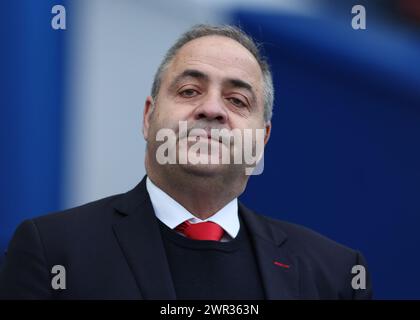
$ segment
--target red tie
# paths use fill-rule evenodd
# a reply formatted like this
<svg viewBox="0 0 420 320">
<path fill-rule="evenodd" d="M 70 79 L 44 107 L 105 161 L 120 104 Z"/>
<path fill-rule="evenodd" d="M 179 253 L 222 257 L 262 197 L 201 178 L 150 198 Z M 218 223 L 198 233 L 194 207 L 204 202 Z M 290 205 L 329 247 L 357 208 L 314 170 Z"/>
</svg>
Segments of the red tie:
<svg viewBox="0 0 420 320">
<path fill-rule="evenodd" d="M 187 220 L 176 227 L 175 229 L 183 234 L 187 237 L 191 239 L 198 240 L 205 240 L 220 241 L 225 231 L 217 224 L 211 221 L 198 223 L 191 223 Z"/>
</svg>

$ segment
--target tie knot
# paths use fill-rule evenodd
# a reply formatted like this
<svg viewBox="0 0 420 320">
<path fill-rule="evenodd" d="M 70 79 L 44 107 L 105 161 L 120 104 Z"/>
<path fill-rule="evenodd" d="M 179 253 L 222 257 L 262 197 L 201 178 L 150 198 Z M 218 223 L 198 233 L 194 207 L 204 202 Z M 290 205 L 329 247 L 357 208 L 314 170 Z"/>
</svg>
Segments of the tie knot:
<svg viewBox="0 0 420 320">
<path fill-rule="evenodd" d="M 225 231 L 219 225 L 215 223 L 210 221 L 198 223 L 193 223 L 186 221 L 176 227 L 175 229 L 183 234 L 187 237 L 191 239 L 198 240 L 205 240 L 220 241 Z"/>
</svg>

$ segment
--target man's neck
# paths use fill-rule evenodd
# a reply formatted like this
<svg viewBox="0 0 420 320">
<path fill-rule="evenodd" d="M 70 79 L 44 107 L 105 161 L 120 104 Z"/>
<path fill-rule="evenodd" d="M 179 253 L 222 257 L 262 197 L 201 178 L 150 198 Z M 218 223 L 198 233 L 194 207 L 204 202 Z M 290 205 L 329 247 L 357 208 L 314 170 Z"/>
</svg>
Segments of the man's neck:
<svg viewBox="0 0 420 320">
<path fill-rule="evenodd" d="M 170 175 L 164 175 L 158 174 L 153 170 L 147 170 L 148 176 L 154 184 L 174 199 L 195 216 L 203 220 L 207 219 L 216 213 L 231 201 L 242 193 L 246 186 L 246 182 L 236 182 L 231 179 L 223 179 L 223 177 L 212 177 L 193 175 L 184 176 L 182 172 L 179 177 L 174 173 Z"/>
</svg>

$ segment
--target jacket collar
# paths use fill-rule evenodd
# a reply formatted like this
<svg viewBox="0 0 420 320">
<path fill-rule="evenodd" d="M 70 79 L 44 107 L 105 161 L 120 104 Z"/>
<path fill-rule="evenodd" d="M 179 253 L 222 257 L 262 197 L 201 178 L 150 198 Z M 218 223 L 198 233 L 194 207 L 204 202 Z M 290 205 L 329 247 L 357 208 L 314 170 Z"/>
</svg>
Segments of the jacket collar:
<svg viewBox="0 0 420 320">
<path fill-rule="evenodd" d="M 140 291 L 144 299 L 177 299 L 158 223 L 146 187 L 146 175 L 135 188 L 123 195 L 114 203 L 114 207 L 118 214 L 117 220 L 113 226 L 114 232 L 123 253 L 133 273 Z M 267 299 L 296 299 L 298 295 L 298 268 L 297 261 L 286 249 L 287 236 L 275 222 L 256 214 L 239 202 L 239 213 L 243 218 L 248 229 L 255 249 L 255 254 L 260 271 L 264 289 Z"/>
</svg>

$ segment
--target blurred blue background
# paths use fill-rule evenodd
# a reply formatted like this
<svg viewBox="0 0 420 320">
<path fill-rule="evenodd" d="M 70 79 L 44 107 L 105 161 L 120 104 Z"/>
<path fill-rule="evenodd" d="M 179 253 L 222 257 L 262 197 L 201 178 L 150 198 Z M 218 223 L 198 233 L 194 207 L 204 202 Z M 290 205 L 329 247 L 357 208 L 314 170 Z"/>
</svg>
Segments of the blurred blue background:
<svg viewBox="0 0 420 320">
<path fill-rule="evenodd" d="M 233 23 L 239 25 L 261 43 L 273 69 L 276 93 L 272 135 L 265 153 L 265 167 L 262 175 L 252 177 L 241 200 L 260 213 L 307 226 L 343 244 L 362 251 L 368 262 L 373 280 L 375 298 L 391 299 L 420 299 L 420 232 L 420 48 L 420 9 L 417 1 L 359 1 L 367 10 L 367 30 L 351 29 L 353 1 L 192 1 L 175 2 L 156 1 L 152 4 L 141 1 L 59 1 L 67 9 L 67 30 L 51 29 L 51 7 L 59 2 L 18 0 L 0 2 L 1 49 L 0 53 L 1 109 L 0 251 L 4 251 L 17 225 L 24 219 L 73 206 L 132 188 L 144 175 L 144 142 L 140 131 L 143 103 L 150 90 L 153 75 L 166 50 L 179 34 L 195 23 Z"/>
</svg>

